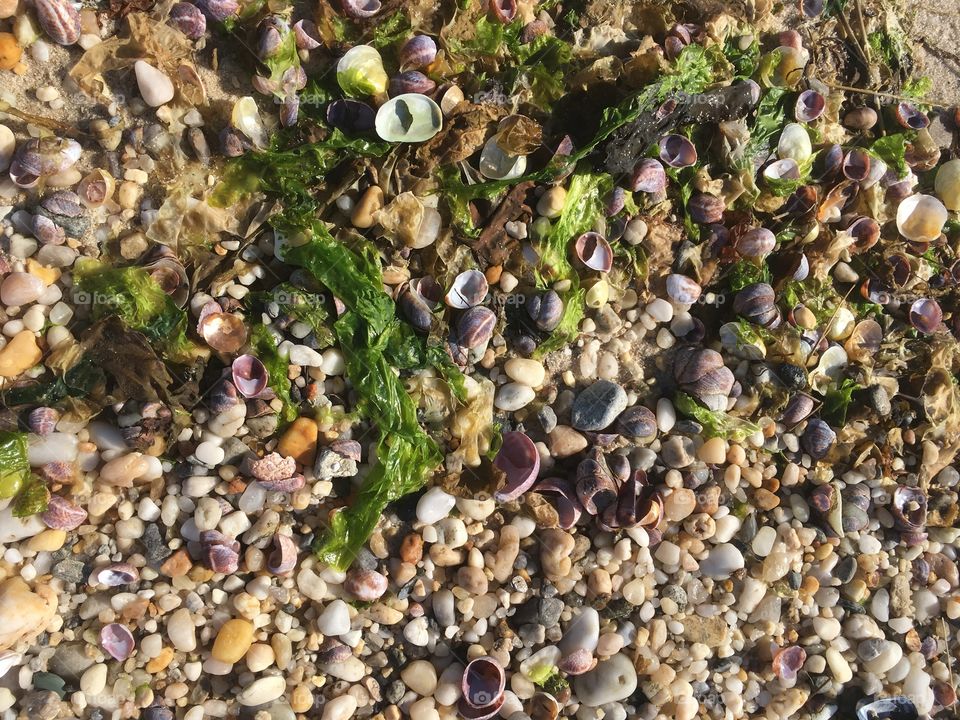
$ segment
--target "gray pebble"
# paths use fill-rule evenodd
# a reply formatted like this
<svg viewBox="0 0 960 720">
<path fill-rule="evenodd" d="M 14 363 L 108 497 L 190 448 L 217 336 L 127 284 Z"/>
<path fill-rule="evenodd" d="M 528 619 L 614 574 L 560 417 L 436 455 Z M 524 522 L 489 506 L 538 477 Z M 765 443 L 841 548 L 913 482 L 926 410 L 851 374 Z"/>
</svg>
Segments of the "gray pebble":
<svg viewBox="0 0 960 720">
<path fill-rule="evenodd" d="M 571 409 L 571 424 L 575 429 L 587 431 L 599 431 L 610 425 L 626 408 L 628 399 L 625 390 L 618 384 L 608 380 L 599 380 L 583 390 L 576 398 Z"/>
</svg>

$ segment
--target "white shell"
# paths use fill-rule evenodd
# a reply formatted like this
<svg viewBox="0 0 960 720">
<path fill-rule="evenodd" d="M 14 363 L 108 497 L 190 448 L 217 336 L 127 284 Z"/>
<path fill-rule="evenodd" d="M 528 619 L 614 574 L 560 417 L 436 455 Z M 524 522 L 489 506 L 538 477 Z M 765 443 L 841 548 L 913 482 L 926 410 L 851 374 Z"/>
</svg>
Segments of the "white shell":
<svg viewBox="0 0 960 720">
<path fill-rule="evenodd" d="M 505 153 L 496 142 L 496 135 L 487 140 L 482 150 L 479 165 L 479 171 L 485 177 L 496 180 L 511 179 L 518 177 L 524 173 L 527 163 L 526 155 L 516 156 Z"/>
<path fill-rule="evenodd" d="M 869 171 L 867 177 L 860 183 L 861 189 L 866 189 L 874 185 L 881 180 L 886 173 L 888 168 L 884 161 L 877 157 L 871 157 Z"/>
<path fill-rule="evenodd" d="M 792 180 L 797 180 L 801 177 L 798 164 L 792 157 L 771 162 L 763 171 L 764 178 L 771 181 Z"/>
<path fill-rule="evenodd" d="M 435 136 L 442 128 L 442 114 L 439 107 L 434 101 L 422 94 L 409 93 L 396 96 L 382 105 L 377 112 L 375 123 L 376 132 L 384 140 L 391 142 L 423 142 Z"/>
<path fill-rule="evenodd" d="M 519 669 L 521 675 L 528 679 L 533 680 L 542 678 L 545 673 L 548 674 L 555 668 L 561 657 L 561 652 L 558 646 L 552 645 L 548 645 L 537 651 L 521 662 Z"/>
<path fill-rule="evenodd" d="M 953 159 L 943 164 L 937 171 L 935 182 L 935 191 L 937 196 L 943 203 L 947 209 L 954 211 L 960 211 L 960 159 Z"/>
<path fill-rule="evenodd" d="M 930 242 L 939 237 L 948 218 L 948 212 L 943 203 L 935 197 L 917 193 L 906 198 L 898 206 L 896 218 L 897 227 L 901 235 L 909 240 Z"/>
<path fill-rule="evenodd" d="M 779 139 L 777 152 L 780 159 L 792 159 L 799 163 L 806 161 L 812 155 L 812 145 L 809 134 L 804 126 L 797 123 L 789 123 L 784 128 Z"/>
<path fill-rule="evenodd" d="M 832 345 L 822 353 L 818 365 L 810 374 L 809 378 L 810 386 L 816 391 L 822 393 L 826 390 L 831 381 L 839 380 L 843 370 L 848 365 L 848 357 L 846 352 L 840 345 Z"/>
<path fill-rule="evenodd" d="M 387 89 L 388 79 L 380 54 L 375 48 L 367 45 L 357 45 L 346 52 L 339 60 L 337 66 L 337 77 L 338 83 L 347 95 L 354 97 L 383 94 Z"/>
<path fill-rule="evenodd" d="M 19 665 L 22 660 L 22 656 L 19 652 L 7 651 L 0 652 L 0 679 L 12 668 Z"/>
<path fill-rule="evenodd" d="M 468 309 L 481 303 L 488 292 L 489 286 L 484 274 L 478 270 L 472 269 L 460 273 L 456 276 L 450 289 L 446 294 L 445 301 L 448 306 L 458 309 Z"/>
<path fill-rule="evenodd" d="M 245 96 L 236 101 L 232 110 L 231 125 L 246 137 L 258 148 L 262 149 L 267 147 L 269 143 L 269 137 L 261 119 L 256 101 L 251 96 Z"/>
</svg>

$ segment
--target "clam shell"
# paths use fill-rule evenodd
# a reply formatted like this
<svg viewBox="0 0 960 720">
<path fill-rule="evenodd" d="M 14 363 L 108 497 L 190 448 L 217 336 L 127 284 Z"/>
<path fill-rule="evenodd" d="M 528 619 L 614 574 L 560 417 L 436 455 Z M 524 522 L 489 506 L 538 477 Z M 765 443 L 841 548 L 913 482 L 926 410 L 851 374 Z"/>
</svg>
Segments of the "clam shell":
<svg viewBox="0 0 960 720">
<path fill-rule="evenodd" d="M 236 358 L 231 365 L 231 371 L 233 382 L 237 389 L 244 397 L 251 398 L 258 396 L 268 386 L 269 374 L 265 366 L 259 359 L 252 355 L 245 354 Z"/>
<path fill-rule="evenodd" d="M 666 189 L 667 181 L 666 173 L 661 163 L 653 158 L 644 158 L 636 165 L 631 179 L 630 188 L 636 192 L 659 193 Z"/>
<path fill-rule="evenodd" d="M 454 280 L 450 289 L 444 298 L 447 305 L 457 309 L 468 309 L 482 303 L 489 290 L 489 286 L 485 275 L 478 270 L 472 269 L 459 273 Z"/>
<path fill-rule="evenodd" d="M 406 70 L 391 78 L 389 85 L 389 93 L 392 97 L 408 93 L 430 94 L 436 87 L 436 83 L 421 72 L 417 70 Z"/>
<path fill-rule="evenodd" d="M 247 330 L 242 318 L 232 313 L 211 312 L 201 318 L 198 327 L 198 331 L 208 345 L 215 350 L 226 353 L 237 352 L 247 341 Z"/>
<path fill-rule="evenodd" d="M 437 45 L 434 39 L 428 35 L 418 34 L 408 39 L 401 47 L 398 57 L 402 68 L 422 68 L 428 66 L 437 58 Z"/>
<path fill-rule="evenodd" d="M 702 289 L 700 285 L 690 277 L 680 274 L 671 274 L 667 276 L 665 283 L 667 295 L 676 302 L 686 304 L 694 304 L 701 297 Z"/>
<path fill-rule="evenodd" d="M 39 23 L 44 32 L 56 43 L 62 45 L 73 45 L 79 40 L 81 33 L 81 19 L 79 11 L 69 0 L 35 0 L 34 5 Z"/>
<path fill-rule="evenodd" d="M 808 421 L 807 426 L 801 439 L 801 444 L 803 448 L 810 456 L 816 460 L 821 459 L 826 456 L 830 449 L 836 441 L 836 434 L 828 424 L 818 418 L 813 418 Z"/>
<path fill-rule="evenodd" d="M 96 571 L 94 575 L 97 583 L 109 587 L 116 587 L 136 582 L 140 576 L 139 572 L 136 567 L 127 563 L 113 563 L 102 568 Z"/>
<path fill-rule="evenodd" d="M 791 159 L 799 163 L 806 161 L 812 154 L 812 145 L 808 131 L 804 126 L 797 123 L 789 123 L 784 128 L 779 138 L 777 152 L 780 159 Z"/>
<path fill-rule="evenodd" d="M 776 246 L 776 237 L 773 232 L 765 228 L 752 228 L 739 237 L 735 243 L 735 247 L 739 254 L 744 257 L 757 259 L 761 259 L 772 253 Z"/>
<path fill-rule="evenodd" d="M 434 101 L 423 95 L 412 93 L 397 96 L 389 100 L 381 106 L 377 113 L 375 121 L 375 129 L 380 138 L 389 142 L 424 142 L 435 136 L 442 128 L 442 113 Z"/>
<path fill-rule="evenodd" d="M 494 466 L 503 472 L 506 476 L 504 484 L 495 494 L 495 498 L 501 502 L 511 501 L 519 497 L 531 487 L 536 480 L 540 467 L 540 456 L 535 444 L 525 433 L 517 431 L 503 433 L 502 445 L 494 461 Z"/>
<path fill-rule="evenodd" d="M 773 657 L 772 666 L 774 673 L 783 680 L 790 681 L 796 679 L 798 672 L 806 661 L 807 655 L 806 651 L 800 646 L 788 646 L 777 651 Z"/>
<path fill-rule="evenodd" d="M 47 508 L 40 517 L 46 526 L 50 528 L 70 531 L 75 529 L 84 523 L 88 515 L 86 510 L 63 497 L 58 495 L 50 495 Z"/>
<path fill-rule="evenodd" d="M 811 88 L 800 93 L 795 104 L 795 117 L 798 122 L 811 122 L 821 116 L 825 110 L 826 102 L 824 96 Z"/>
<path fill-rule="evenodd" d="M 502 704 L 505 687 L 505 671 L 498 661 L 488 655 L 472 660 L 466 667 L 461 681 L 462 701 L 469 708 L 478 709 L 487 708 L 493 705 Z"/>
<path fill-rule="evenodd" d="M 910 305 L 909 316 L 910 324 L 919 331 L 925 334 L 934 334 L 941 324 L 943 319 L 943 312 L 936 300 L 929 298 L 919 298 Z"/>
<path fill-rule="evenodd" d="M 135 642 L 132 633 L 125 626 L 118 623 L 111 623 L 103 627 L 100 632 L 100 645 L 110 656 L 119 661 L 124 661 L 131 655 L 135 647 Z"/>
<path fill-rule="evenodd" d="M 369 18 L 374 16 L 379 13 L 382 7 L 380 0 L 339 0 L 344 13 L 351 17 L 359 19 Z"/>
<path fill-rule="evenodd" d="M 316 25 L 312 20 L 306 19 L 301 19 L 294 24 L 293 29 L 298 49 L 303 50 L 310 50 L 315 49 L 322 44 L 318 38 L 320 37 L 318 29 Z"/>
<path fill-rule="evenodd" d="M 594 232 L 587 232 L 580 235 L 574 243 L 574 252 L 581 263 L 588 268 L 596 271 L 605 273 L 611 271 L 613 260 L 613 251 L 608 241 L 601 234 Z"/>
<path fill-rule="evenodd" d="M 868 153 L 855 147 L 849 151 L 844 159 L 842 167 L 844 176 L 851 180 L 858 182 L 866 180 L 870 176 L 871 157 Z"/>
<path fill-rule="evenodd" d="M 512 179 L 520 176 L 525 172 L 527 164 L 526 155 L 512 155 L 504 151 L 497 142 L 497 137 L 493 136 L 486 141 L 482 150 L 479 165 L 480 173 L 485 177 L 496 180 Z"/>
<path fill-rule="evenodd" d="M 932 242 L 939 237 L 948 219 L 948 212 L 943 203 L 935 197 L 922 194 L 916 194 L 908 197 L 899 204 L 896 216 L 896 224 L 901 235 L 909 240 L 916 241 Z"/>
<path fill-rule="evenodd" d="M 935 180 L 935 191 L 936 195 L 947 209 L 953 211 L 960 211 L 960 158 L 955 158 L 941 165 L 937 172 Z"/>
<path fill-rule="evenodd" d="M 662 161 L 671 167 L 680 168 L 691 166 L 697 161 L 697 150 L 691 141 L 682 135 L 671 134 L 662 138 L 658 143 L 659 156 Z"/>
</svg>

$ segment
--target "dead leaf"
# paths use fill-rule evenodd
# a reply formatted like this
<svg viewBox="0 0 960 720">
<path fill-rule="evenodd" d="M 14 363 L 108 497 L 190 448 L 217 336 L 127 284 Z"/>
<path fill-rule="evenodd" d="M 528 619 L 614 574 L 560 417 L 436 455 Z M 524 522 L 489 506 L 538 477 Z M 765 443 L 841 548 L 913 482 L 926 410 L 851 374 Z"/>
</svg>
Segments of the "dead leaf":
<svg viewBox="0 0 960 720">
<path fill-rule="evenodd" d="M 427 142 L 419 146 L 415 157 L 418 165 L 423 168 L 448 165 L 463 161 L 479 150 L 494 131 L 494 123 L 504 112 L 503 108 L 488 104 L 477 104 L 462 100 L 452 111 L 445 121 L 443 130 Z"/>
<path fill-rule="evenodd" d="M 542 127 L 534 120 L 524 115 L 514 114 L 506 118 L 499 124 L 495 143 L 506 153 L 517 156 L 530 154 L 539 148 L 542 143 Z"/>
</svg>

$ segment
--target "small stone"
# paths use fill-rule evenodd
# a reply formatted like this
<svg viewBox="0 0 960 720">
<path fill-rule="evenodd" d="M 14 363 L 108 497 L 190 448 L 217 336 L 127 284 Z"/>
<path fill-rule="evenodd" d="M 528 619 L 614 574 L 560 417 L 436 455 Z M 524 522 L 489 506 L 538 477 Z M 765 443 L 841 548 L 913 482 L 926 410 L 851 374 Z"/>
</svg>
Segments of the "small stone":
<svg viewBox="0 0 960 720">
<path fill-rule="evenodd" d="M 321 615 L 317 618 L 316 625 L 318 630 L 326 636 L 339 636 L 349 632 L 351 624 L 349 609 L 348 605 L 341 600 L 334 600 L 326 607 Z"/>
<path fill-rule="evenodd" d="M 448 516 L 456 503 L 456 498 L 437 487 L 432 487 L 417 501 L 416 512 L 417 520 L 422 523 L 431 525 Z"/>
<path fill-rule="evenodd" d="M 529 386 L 515 382 L 511 382 L 501 386 L 496 393 L 494 404 L 498 409 L 509 412 L 514 412 L 524 407 L 532 401 L 536 395 L 535 391 Z"/>
<path fill-rule="evenodd" d="M 167 622 L 167 637 L 176 649 L 182 652 L 193 652 L 197 646 L 195 625 L 190 611 L 185 608 L 179 608 L 172 613 Z"/>
<path fill-rule="evenodd" d="M 596 707 L 624 700 L 633 694 L 637 686 L 637 672 L 630 658 L 624 654 L 618 654 L 598 663 L 594 669 L 573 679 L 573 687 L 578 701 L 588 707 Z"/>
<path fill-rule="evenodd" d="M 309 418 L 300 417 L 293 421 L 278 442 L 277 451 L 280 455 L 293 457 L 299 464 L 309 466 L 313 465 L 317 449 L 318 427 L 316 422 Z"/>
<path fill-rule="evenodd" d="M 626 409 L 628 399 L 626 393 L 620 385 L 608 380 L 599 380 L 579 393 L 574 401 L 571 411 L 571 424 L 575 429 L 585 431 L 599 431 L 612 424 L 616 417 Z"/>
<path fill-rule="evenodd" d="M 224 623 L 217 635 L 210 653 L 214 659 L 229 665 L 239 662 L 253 643 L 253 625 L 250 621 L 239 618 L 234 618 Z"/>
<path fill-rule="evenodd" d="M 505 363 L 504 370 L 508 377 L 517 382 L 532 388 L 536 388 L 541 386 L 545 379 L 545 370 L 543 364 L 536 360 L 520 358 L 512 358 Z"/>
<path fill-rule="evenodd" d="M 348 720 L 353 717 L 358 705 L 356 698 L 352 695 L 348 694 L 343 694 L 329 700 L 324 706 L 321 720 Z"/>
<path fill-rule="evenodd" d="M 401 673 L 401 678 L 408 688 L 419 695 L 425 697 L 429 697 L 433 695 L 438 683 L 437 671 L 431 662 L 424 660 L 418 660 L 411 663 L 404 668 Z"/>
<path fill-rule="evenodd" d="M 373 602 L 380 598 L 386 591 L 388 584 L 387 578 L 382 574 L 374 570 L 360 570 L 349 571 L 344 584 L 344 589 L 354 597 L 363 602 Z"/>
<path fill-rule="evenodd" d="M 587 447 L 588 443 L 587 439 L 580 433 L 568 426 L 564 425 L 558 425 L 548 434 L 548 447 L 552 456 L 558 458 L 563 458 L 570 457 L 582 451 Z"/>
<path fill-rule="evenodd" d="M 57 593 L 45 584 L 38 583 L 33 590 L 19 576 L 6 579 L 0 585 L 0 651 L 9 649 L 22 640 L 32 641 L 43 631 L 56 614 L 58 605 Z"/>
<path fill-rule="evenodd" d="M 45 290 L 45 284 L 39 277 L 25 272 L 11 272 L 5 277 L 0 285 L 0 300 L 4 305 L 13 306 L 22 306 L 36 301 Z"/>
<path fill-rule="evenodd" d="M 700 564 L 700 571 L 703 575 L 716 579 L 724 579 L 744 567 L 744 559 L 742 553 L 734 544 L 724 543 L 711 548 L 708 555 Z"/>
<path fill-rule="evenodd" d="M 697 453 L 698 458 L 704 463 L 718 465 L 724 462 L 726 458 L 727 450 L 726 441 L 720 437 L 715 437 L 707 440 L 700 448 Z"/>
<path fill-rule="evenodd" d="M 0 377 L 9 378 L 15 377 L 37 364 L 42 359 L 42 352 L 37 344 L 35 334 L 29 330 L 22 330 L 13 337 L 0 351 Z"/>
<path fill-rule="evenodd" d="M 158 107 L 167 103 L 173 99 L 175 92 L 173 83 L 168 76 L 148 63 L 142 60 L 134 62 L 134 69 L 140 94 L 146 104 L 152 107 Z"/>
<path fill-rule="evenodd" d="M 286 680 L 280 676 L 270 676 L 258 679 L 243 689 L 236 699 L 240 704 L 247 707 L 259 706 L 275 700 L 283 695 L 286 688 Z"/>
</svg>

